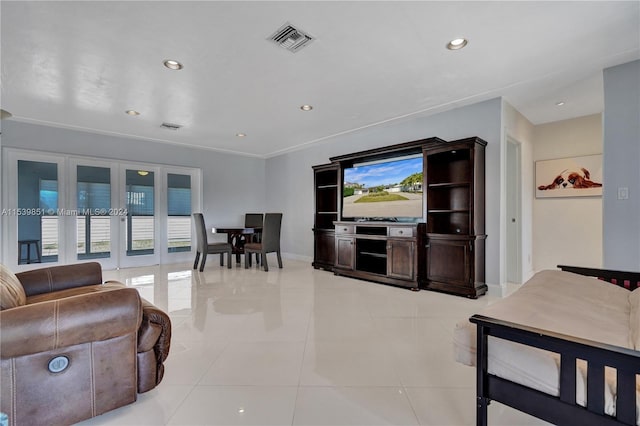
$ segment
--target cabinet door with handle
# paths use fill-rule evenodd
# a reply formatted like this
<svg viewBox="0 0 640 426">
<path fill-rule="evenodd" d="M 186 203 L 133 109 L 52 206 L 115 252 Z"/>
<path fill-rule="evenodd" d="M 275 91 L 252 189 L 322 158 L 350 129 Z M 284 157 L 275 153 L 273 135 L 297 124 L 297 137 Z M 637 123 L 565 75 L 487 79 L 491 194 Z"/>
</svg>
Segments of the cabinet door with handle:
<svg viewBox="0 0 640 426">
<path fill-rule="evenodd" d="M 342 237 L 336 236 L 336 243 L 335 264 L 336 268 L 352 270 L 354 269 L 355 258 L 355 254 L 354 237 Z"/>
<path fill-rule="evenodd" d="M 313 264 L 314 268 L 324 268 L 333 269 L 335 262 L 335 237 L 334 232 L 323 230 L 314 230 L 314 260 Z"/>
<path fill-rule="evenodd" d="M 415 255 L 415 242 L 402 240 L 389 239 L 387 243 L 387 274 L 392 277 L 404 279 L 413 280 L 415 275 L 414 271 Z"/>
<path fill-rule="evenodd" d="M 427 240 L 426 251 L 426 276 L 427 280 L 448 283 L 461 286 L 473 286 L 471 275 L 472 267 L 472 259 L 473 241 L 466 239 L 435 239 L 431 238 Z"/>
</svg>

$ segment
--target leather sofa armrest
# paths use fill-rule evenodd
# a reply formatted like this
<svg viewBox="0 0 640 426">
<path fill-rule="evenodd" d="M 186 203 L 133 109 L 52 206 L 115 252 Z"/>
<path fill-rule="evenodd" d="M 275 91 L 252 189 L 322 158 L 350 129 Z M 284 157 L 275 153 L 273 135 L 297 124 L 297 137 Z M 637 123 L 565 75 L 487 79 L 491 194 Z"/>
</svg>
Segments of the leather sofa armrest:
<svg viewBox="0 0 640 426">
<path fill-rule="evenodd" d="M 37 303 L 0 311 L 0 357 L 8 358 L 37 353 L 89 342 L 106 340 L 115 337 L 137 332 L 141 324 L 142 312 L 139 293 L 134 288 L 116 288 L 108 290 Z"/>
<path fill-rule="evenodd" d="M 138 346 L 137 350 L 138 364 L 138 393 L 143 393 L 152 389 L 160 383 L 164 375 L 164 362 L 169 354 L 171 335 L 171 324 L 169 316 L 164 312 L 142 297 L 143 316 L 141 325 L 138 334 Z"/>
<path fill-rule="evenodd" d="M 165 361 L 169 353 L 171 337 L 171 324 L 169 316 L 167 314 L 145 299 L 141 297 L 142 307 L 142 322 L 139 330 L 138 339 L 138 352 L 145 352 L 153 348 L 156 355 L 157 362 L 161 364 Z"/>
<path fill-rule="evenodd" d="M 35 269 L 15 274 L 21 283 L 27 296 L 31 296 L 39 294 L 62 290 L 89 285 L 102 284 L 102 270 L 101 265 L 97 262 L 90 262 Z"/>
</svg>

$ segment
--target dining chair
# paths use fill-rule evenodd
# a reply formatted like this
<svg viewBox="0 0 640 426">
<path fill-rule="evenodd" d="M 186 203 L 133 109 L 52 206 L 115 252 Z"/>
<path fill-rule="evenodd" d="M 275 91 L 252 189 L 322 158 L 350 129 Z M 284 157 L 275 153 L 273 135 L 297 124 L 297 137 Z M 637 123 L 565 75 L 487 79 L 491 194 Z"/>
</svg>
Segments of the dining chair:
<svg viewBox="0 0 640 426">
<path fill-rule="evenodd" d="M 264 218 L 262 213 L 245 213 L 245 221 L 244 226 L 247 228 L 257 228 L 255 227 L 262 228 L 263 226 L 263 220 Z M 245 242 L 261 242 L 261 230 L 260 232 L 253 234 L 247 238 Z M 256 261 L 259 265 L 259 253 L 256 253 Z"/>
<path fill-rule="evenodd" d="M 232 252 L 232 248 L 231 244 L 225 242 L 213 243 L 208 243 L 208 238 L 202 213 L 193 213 L 196 229 L 197 244 L 196 255 L 193 269 L 196 269 L 201 255 L 202 255 L 202 258 L 199 270 L 201 272 L 204 270 L 207 254 L 220 254 L 220 266 L 223 266 L 224 262 L 224 254 L 227 253 L 228 268 L 232 268 L 231 258 Z"/>
<path fill-rule="evenodd" d="M 244 226 L 249 228 L 260 227 L 260 229 L 263 225 L 263 214 L 261 213 L 246 213 L 245 216 L 245 222 Z"/>
<path fill-rule="evenodd" d="M 262 237 L 261 242 L 254 242 L 245 244 L 244 248 L 245 254 L 245 268 L 251 267 L 251 253 L 256 253 L 260 254 L 261 262 L 265 271 L 268 271 L 268 263 L 266 254 L 272 252 L 276 252 L 279 268 L 282 268 L 282 262 L 280 246 L 280 237 L 281 231 L 282 213 L 266 213 L 264 217 L 264 222 L 262 232 Z"/>
</svg>

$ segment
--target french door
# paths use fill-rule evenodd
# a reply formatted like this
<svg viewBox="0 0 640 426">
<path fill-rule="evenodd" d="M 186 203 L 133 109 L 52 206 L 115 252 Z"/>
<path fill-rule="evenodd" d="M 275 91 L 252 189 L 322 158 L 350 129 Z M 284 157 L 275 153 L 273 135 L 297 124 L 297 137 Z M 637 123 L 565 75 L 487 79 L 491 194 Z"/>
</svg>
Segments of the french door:
<svg viewBox="0 0 640 426">
<path fill-rule="evenodd" d="M 138 163 L 122 163 L 86 158 L 49 155 L 17 150 L 8 150 L 4 166 L 4 198 L 2 202 L 3 250 L 2 261 L 17 270 L 29 269 L 37 262 L 58 264 L 98 260 L 105 269 L 182 262 L 192 259 L 195 242 L 191 222 L 191 212 L 200 210 L 200 171 L 197 169 Z"/>
</svg>

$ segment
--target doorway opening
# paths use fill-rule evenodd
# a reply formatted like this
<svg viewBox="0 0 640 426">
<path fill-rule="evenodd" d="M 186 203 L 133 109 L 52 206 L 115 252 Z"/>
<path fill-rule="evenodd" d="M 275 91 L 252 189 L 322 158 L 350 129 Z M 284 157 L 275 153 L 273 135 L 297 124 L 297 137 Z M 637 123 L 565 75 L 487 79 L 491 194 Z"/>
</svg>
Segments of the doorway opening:
<svg viewBox="0 0 640 426">
<path fill-rule="evenodd" d="M 522 203 L 521 172 L 521 147 L 519 143 L 510 137 L 507 137 L 507 157 L 506 168 L 507 182 L 506 186 L 507 196 L 507 244 L 506 248 L 507 264 L 507 280 L 509 283 L 522 284 L 522 226 L 521 207 Z"/>
</svg>

